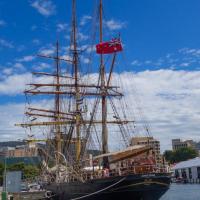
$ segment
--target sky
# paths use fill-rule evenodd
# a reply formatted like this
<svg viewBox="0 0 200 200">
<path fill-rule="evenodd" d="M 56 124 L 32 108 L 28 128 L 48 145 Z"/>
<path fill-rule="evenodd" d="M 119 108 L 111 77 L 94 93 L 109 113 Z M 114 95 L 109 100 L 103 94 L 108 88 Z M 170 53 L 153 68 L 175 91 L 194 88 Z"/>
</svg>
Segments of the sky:
<svg viewBox="0 0 200 200">
<path fill-rule="evenodd" d="M 103 18 L 104 36 L 105 42 L 120 35 L 123 45 L 123 52 L 119 53 L 115 73 L 121 77 L 128 100 L 135 101 L 135 92 L 137 94 L 141 107 L 146 119 L 150 125 L 153 136 L 161 141 L 162 150 L 171 149 L 171 138 L 193 139 L 199 142 L 200 100 L 200 4 L 200 0 L 167 0 L 163 1 L 157 0 L 104 0 Z M 0 134 L 3 141 L 27 137 L 22 129 L 17 128 L 13 125 L 22 120 L 25 102 L 23 91 L 32 78 L 31 71 L 52 71 L 52 63 L 37 57 L 37 54 L 53 55 L 55 41 L 59 40 L 61 48 L 60 52 L 63 57 L 68 55 L 67 48 L 70 44 L 71 0 L 0 0 L 0 7 L 0 113 Z M 97 35 L 94 41 L 92 35 L 98 32 L 97 26 L 92 26 L 95 16 L 94 11 L 97 5 L 98 0 L 77 0 L 78 45 L 87 49 L 85 54 L 81 58 L 82 66 L 90 64 L 89 55 L 93 50 L 89 49 L 90 45 L 98 42 Z M 95 60 L 91 73 L 97 72 L 97 65 Z M 98 58 L 94 54 L 94 59 Z"/>
</svg>

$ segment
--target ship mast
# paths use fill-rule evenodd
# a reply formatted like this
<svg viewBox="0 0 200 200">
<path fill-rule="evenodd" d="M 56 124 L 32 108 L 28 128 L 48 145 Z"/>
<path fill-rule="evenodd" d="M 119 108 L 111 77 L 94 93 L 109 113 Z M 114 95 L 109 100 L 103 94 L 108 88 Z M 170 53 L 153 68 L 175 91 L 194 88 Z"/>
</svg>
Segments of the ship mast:
<svg viewBox="0 0 200 200">
<path fill-rule="evenodd" d="M 80 157 L 81 151 L 81 143 L 80 126 L 80 118 L 81 120 L 79 104 L 80 102 L 80 92 L 78 76 L 79 69 L 78 68 L 78 60 L 77 41 L 77 27 L 76 22 L 76 0 L 73 0 L 72 5 L 72 43 L 73 47 L 71 49 L 73 53 L 73 66 L 74 72 L 75 90 L 75 111 L 76 129 L 76 160 L 78 165 Z"/>
<path fill-rule="evenodd" d="M 108 153 L 108 140 L 107 123 L 107 101 L 106 96 L 105 72 L 105 67 L 104 63 L 103 54 L 101 54 L 100 57 L 100 72 L 101 82 L 102 100 L 102 152 L 103 154 Z M 99 11 L 100 15 L 99 19 L 100 29 L 100 43 L 104 42 L 103 41 L 103 5 L 102 0 L 100 0 Z M 106 157 L 104 157 L 103 162 L 103 167 L 105 168 L 109 167 L 108 160 L 108 158 Z"/>
<path fill-rule="evenodd" d="M 55 98 L 54 108 L 53 110 L 42 108 L 29 107 L 27 112 L 25 114 L 28 116 L 36 117 L 48 118 L 48 119 L 52 118 L 55 120 L 39 121 L 38 120 L 25 123 L 15 125 L 26 128 L 31 127 L 50 126 L 54 127 L 55 132 L 55 139 L 58 163 L 60 160 L 60 153 L 62 153 L 62 126 L 70 125 L 74 127 L 73 131 L 75 142 L 75 148 L 76 152 L 75 159 L 76 166 L 80 166 L 81 157 L 87 149 L 86 146 L 90 133 L 90 129 L 92 125 L 102 125 L 102 153 L 104 154 L 108 153 L 108 137 L 107 124 L 115 124 L 121 126 L 133 121 L 124 120 L 118 117 L 113 120 L 107 119 L 107 105 L 108 97 L 118 97 L 120 98 L 124 95 L 118 91 L 118 86 L 111 85 L 112 76 L 116 55 L 115 53 L 114 53 L 107 82 L 106 79 L 106 75 L 105 64 L 103 54 L 100 55 L 100 82 L 97 84 L 86 84 L 81 82 L 80 79 L 81 74 L 79 67 L 79 51 L 77 41 L 77 29 L 76 6 L 76 0 L 72 0 L 72 19 L 71 42 L 70 51 L 73 59 L 67 59 L 59 56 L 59 42 L 56 43 L 56 56 L 40 55 L 42 57 L 55 60 L 55 64 L 56 70 L 53 74 L 45 72 L 34 72 L 33 75 L 46 76 L 54 78 L 54 83 L 32 83 L 27 85 L 32 86 L 24 92 L 27 94 L 36 95 L 53 95 Z M 94 116 L 97 111 L 97 104 L 95 105 L 89 120 L 82 117 L 81 107 L 82 97 L 86 98 L 97 97 L 101 102 L 101 119 L 96 120 Z M 73 97 L 74 102 L 72 112 L 63 111 L 60 104 L 62 94 L 70 98 Z M 99 7 L 99 42 L 103 43 L 103 2 L 100 0 Z M 60 63 L 62 60 L 71 64 L 73 71 L 72 76 L 69 76 L 61 74 L 61 67 Z M 109 164 L 108 157 L 103 157 L 103 168 L 109 168 Z M 81 135 L 81 129 L 82 125 L 88 125 L 86 136 L 84 135 L 84 131 Z M 62 79 L 69 79 L 71 83 L 62 83 Z M 84 140 L 80 139 L 84 137 Z"/>
<path fill-rule="evenodd" d="M 56 65 L 56 75 L 55 73 L 56 77 L 56 91 L 59 92 L 60 92 L 60 69 L 59 52 L 59 44 L 57 40 L 56 45 L 56 57 L 55 61 Z M 61 129 L 60 125 L 55 125 L 56 135 L 55 133 L 56 145 L 56 151 L 59 152 L 61 152 Z M 59 122 L 60 120 L 60 94 L 58 93 L 56 94 L 55 95 L 55 121 Z M 60 158 L 60 154 L 58 153 L 57 157 L 58 161 L 59 164 Z"/>
</svg>

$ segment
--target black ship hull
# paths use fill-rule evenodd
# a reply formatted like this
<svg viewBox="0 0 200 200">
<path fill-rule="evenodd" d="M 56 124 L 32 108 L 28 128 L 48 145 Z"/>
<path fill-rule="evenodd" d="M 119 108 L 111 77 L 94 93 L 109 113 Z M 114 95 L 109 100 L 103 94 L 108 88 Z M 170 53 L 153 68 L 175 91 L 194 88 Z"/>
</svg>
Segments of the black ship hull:
<svg viewBox="0 0 200 200">
<path fill-rule="evenodd" d="M 111 177 L 107 178 L 91 180 L 83 183 L 79 182 L 52 184 L 46 186 L 46 189 L 52 192 L 53 195 L 52 200 L 77 200 L 81 199 L 88 200 L 124 200 L 157 200 L 168 190 L 170 183 L 170 177 L 166 174 L 151 174 L 149 175 L 131 175 L 115 177 Z"/>
</svg>

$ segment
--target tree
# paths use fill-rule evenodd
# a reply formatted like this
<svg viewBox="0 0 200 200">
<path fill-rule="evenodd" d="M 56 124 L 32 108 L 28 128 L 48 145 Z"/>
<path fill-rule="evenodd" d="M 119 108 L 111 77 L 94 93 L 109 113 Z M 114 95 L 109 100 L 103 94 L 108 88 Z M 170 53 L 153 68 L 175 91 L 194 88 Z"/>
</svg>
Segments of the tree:
<svg viewBox="0 0 200 200">
<path fill-rule="evenodd" d="M 186 160 L 194 158 L 198 156 L 198 153 L 195 149 L 191 148 L 187 147 L 189 148 L 183 148 L 179 149 L 174 152 L 174 158 L 175 162 L 185 161 Z"/>
<path fill-rule="evenodd" d="M 17 163 L 7 166 L 8 171 L 23 171 L 25 167 L 25 164 L 22 162 L 18 163 Z"/>
<path fill-rule="evenodd" d="M 24 178 L 26 179 L 33 178 L 39 175 L 39 168 L 35 166 L 31 165 L 26 165 L 28 166 L 25 166 L 23 173 L 24 171 Z"/>
<path fill-rule="evenodd" d="M 190 147 L 185 147 L 178 149 L 174 151 L 172 151 L 168 150 L 164 152 L 164 156 L 167 161 L 171 164 L 183 161 L 194 158 L 198 156 L 198 154 L 197 150 L 194 149 Z"/>
<path fill-rule="evenodd" d="M 0 165 L 0 187 L 3 183 L 3 176 L 4 170 L 4 166 L 1 162 Z"/>
<path fill-rule="evenodd" d="M 21 178 L 26 179 L 33 178 L 37 176 L 39 176 L 40 170 L 39 171 L 39 166 L 29 165 L 25 165 L 22 161 L 21 163 L 17 163 L 9 165 L 7 165 L 7 171 L 22 171 L 23 177 Z M 3 178 L 4 168 L 4 164 L 2 163 L 0 163 L 0 185 L 4 184 L 3 183 Z"/>
<path fill-rule="evenodd" d="M 164 152 L 164 156 L 166 160 L 167 161 L 171 163 L 171 162 L 173 159 L 173 151 L 169 150 L 167 150 Z"/>
</svg>

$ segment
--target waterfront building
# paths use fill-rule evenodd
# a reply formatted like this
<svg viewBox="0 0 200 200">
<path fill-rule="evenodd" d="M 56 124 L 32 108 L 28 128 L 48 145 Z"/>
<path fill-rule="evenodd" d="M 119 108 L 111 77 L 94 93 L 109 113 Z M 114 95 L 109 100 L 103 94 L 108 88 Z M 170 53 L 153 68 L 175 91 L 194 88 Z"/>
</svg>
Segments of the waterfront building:
<svg viewBox="0 0 200 200">
<path fill-rule="evenodd" d="M 200 157 L 198 157 L 193 159 L 192 159 L 178 163 L 172 168 L 173 171 L 176 178 L 181 178 L 185 179 L 189 181 L 190 180 L 194 180 L 192 181 L 196 182 L 200 180 Z"/>
</svg>

